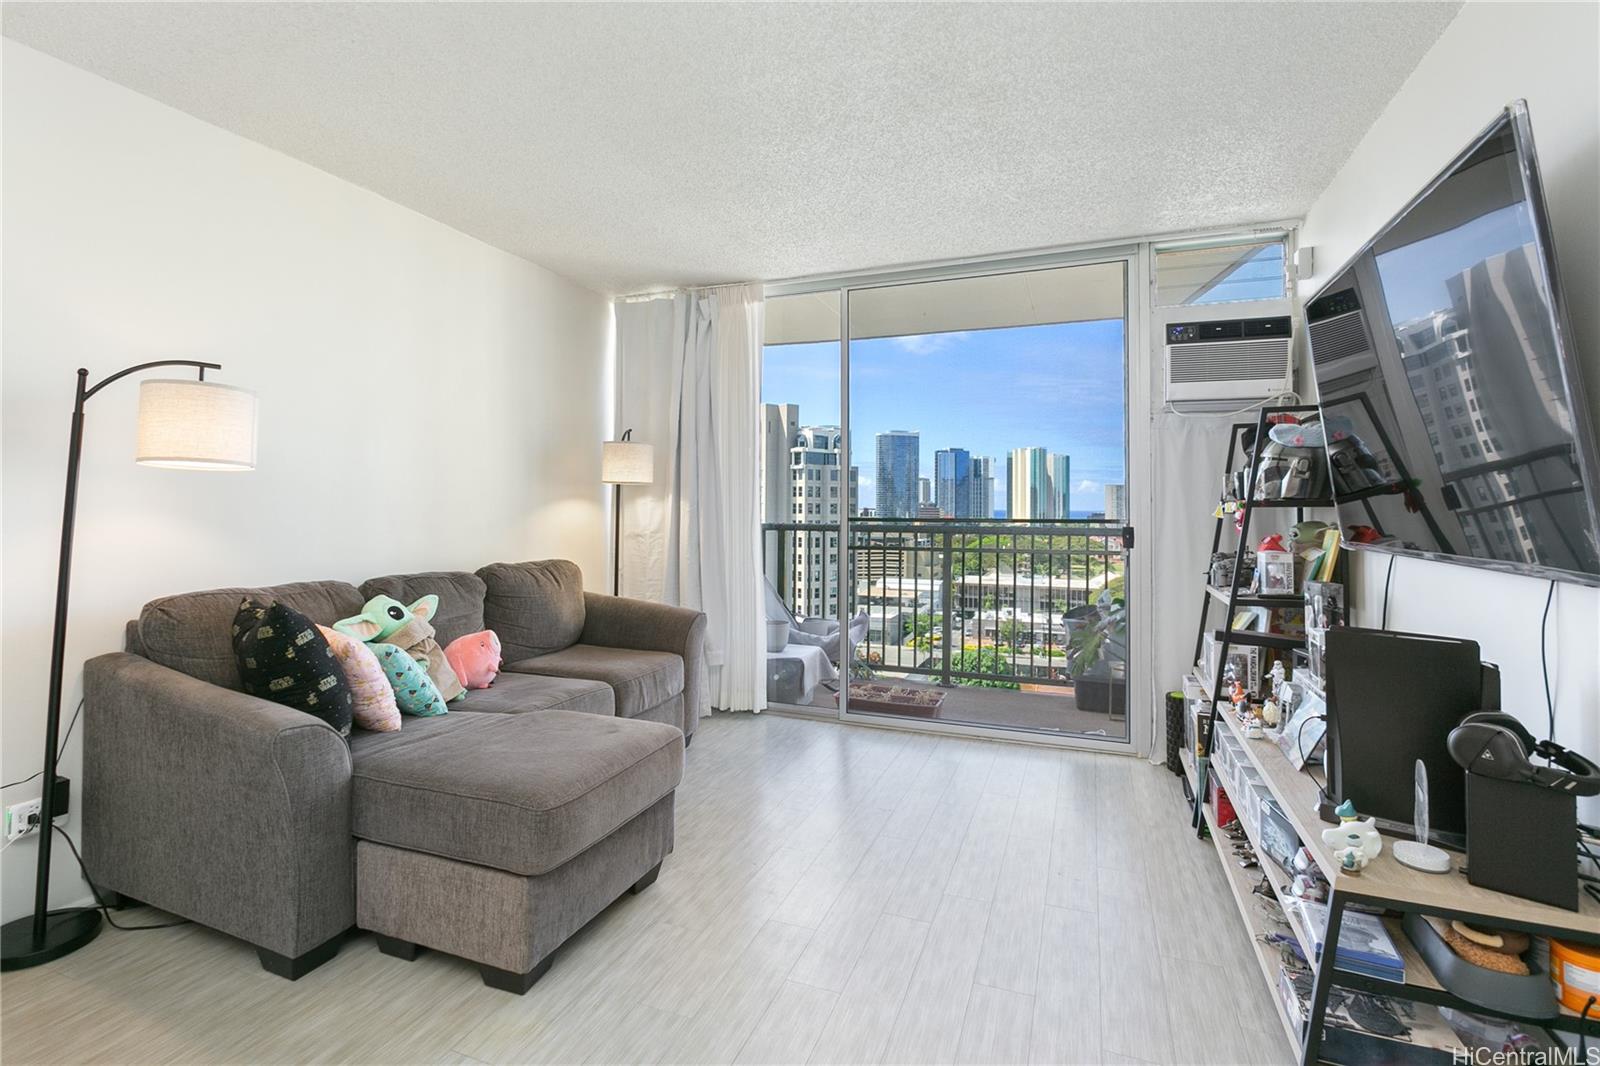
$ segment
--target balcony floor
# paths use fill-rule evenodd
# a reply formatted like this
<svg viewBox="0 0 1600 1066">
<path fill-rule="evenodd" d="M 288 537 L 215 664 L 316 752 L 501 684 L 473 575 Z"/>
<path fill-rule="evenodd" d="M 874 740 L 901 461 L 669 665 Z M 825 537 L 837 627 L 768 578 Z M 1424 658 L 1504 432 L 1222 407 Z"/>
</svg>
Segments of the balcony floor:
<svg viewBox="0 0 1600 1066">
<path fill-rule="evenodd" d="M 874 680 L 884 683 L 924 689 L 937 689 L 946 693 L 944 701 L 933 714 L 897 714 L 876 708 L 859 712 L 914 721 L 936 721 L 1025 730 L 1054 735 L 1078 735 L 1123 739 L 1128 737 L 1126 716 L 1081 710 L 1076 705 L 1071 689 L 1052 686 L 1027 686 L 1020 690 L 999 689 L 964 686 L 942 686 L 883 673 Z M 837 713 L 837 693 L 819 685 L 809 706 Z"/>
</svg>

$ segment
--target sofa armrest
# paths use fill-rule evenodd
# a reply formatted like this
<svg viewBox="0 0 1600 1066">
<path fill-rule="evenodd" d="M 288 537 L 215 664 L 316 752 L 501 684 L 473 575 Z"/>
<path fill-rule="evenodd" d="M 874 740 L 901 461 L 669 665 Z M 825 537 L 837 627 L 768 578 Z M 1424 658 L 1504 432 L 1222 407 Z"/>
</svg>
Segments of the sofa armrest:
<svg viewBox="0 0 1600 1066">
<path fill-rule="evenodd" d="M 593 645 L 674 653 L 684 658 L 685 736 L 692 734 L 700 717 L 710 710 L 709 682 L 705 653 L 706 616 L 702 612 L 648 601 L 585 592 L 585 620 L 580 642 Z"/>
<path fill-rule="evenodd" d="M 348 743 L 326 724 L 302 712 L 205 682 L 129 653 L 96 656 L 85 664 L 83 833 L 85 862 L 96 884 L 210 926 L 282 955 L 296 958 L 354 924 L 354 873 L 350 810 L 351 764 Z"/>
</svg>

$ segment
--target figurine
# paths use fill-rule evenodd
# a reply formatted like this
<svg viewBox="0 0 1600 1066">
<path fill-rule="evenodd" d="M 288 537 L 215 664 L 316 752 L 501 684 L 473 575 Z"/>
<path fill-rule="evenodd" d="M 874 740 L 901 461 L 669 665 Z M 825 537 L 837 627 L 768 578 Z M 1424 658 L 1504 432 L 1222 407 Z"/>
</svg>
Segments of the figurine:
<svg viewBox="0 0 1600 1066">
<path fill-rule="evenodd" d="M 1281 660 L 1274 663 L 1269 673 L 1270 688 L 1272 695 L 1263 703 L 1260 716 L 1263 723 L 1268 729 L 1276 729 L 1282 720 L 1282 714 L 1280 702 L 1286 682 L 1284 666 Z"/>
<path fill-rule="evenodd" d="M 1372 818 L 1361 819 L 1350 801 L 1346 800 L 1336 808 L 1335 812 L 1340 819 L 1340 826 L 1322 831 L 1323 842 L 1334 849 L 1334 858 L 1345 872 L 1357 873 L 1382 853 L 1382 839 Z"/>
<path fill-rule="evenodd" d="M 1339 848 L 1334 854 L 1334 858 L 1339 864 L 1342 871 L 1352 875 L 1358 875 L 1369 863 L 1370 859 L 1359 846 Z M 1337 832 L 1331 829 L 1326 832 Z"/>
</svg>

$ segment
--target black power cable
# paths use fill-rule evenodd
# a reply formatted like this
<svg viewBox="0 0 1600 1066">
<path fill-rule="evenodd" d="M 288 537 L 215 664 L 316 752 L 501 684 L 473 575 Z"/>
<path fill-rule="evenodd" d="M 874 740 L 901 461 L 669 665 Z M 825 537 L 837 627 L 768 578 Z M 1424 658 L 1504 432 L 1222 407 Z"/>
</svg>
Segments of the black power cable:
<svg viewBox="0 0 1600 1066">
<path fill-rule="evenodd" d="M 1397 557 L 1391 553 L 1388 563 L 1384 587 L 1382 612 L 1380 628 L 1386 630 L 1389 611 L 1390 593 L 1390 587 Z"/>
<path fill-rule="evenodd" d="M 1553 742 L 1555 737 L 1555 712 L 1551 689 L 1547 651 L 1547 630 L 1550 613 L 1556 590 L 1556 581 L 1551 579 L 1541 622 L 1540 636 L 1541 642 L 1541 663 L 1545 696 L 1547 705 L 1548 725 L 1547 737 Z"/>
<path fill-rule="evenodd" d="M 180 918 L 174 921 L 144 925 L 121 925 L 113 918 L 111 910 L 90 878 L 78 848 L 70 835 L 58 825 L 54 830 L 63 837 L 77 862 L 84 881 L 89 885 L 97 907 L 102 913 L 106 921 L 114 928 L 124 931 L 137 931 L 163 929 L 192 924 L 189 919 Z"/>
</svg>

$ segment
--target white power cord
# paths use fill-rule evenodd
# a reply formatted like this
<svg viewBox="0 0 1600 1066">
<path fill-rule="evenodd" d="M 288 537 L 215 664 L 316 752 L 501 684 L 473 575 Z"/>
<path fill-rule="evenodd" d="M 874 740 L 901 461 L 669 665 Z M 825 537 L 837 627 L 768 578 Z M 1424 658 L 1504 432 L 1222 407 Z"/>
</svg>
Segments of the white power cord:
<svg viewBox="0 0 1600 1066">
<path fill-rule="evenodd" d="M 1170 402 L 1164 403 L 1162 411 L 1180 418 L 1193 419 L 1235 417 L 1268 406 L 1272 406 L 1284 400 L 1290 400 L 1295 405 L 1301 404 L 1301 399 L 1297 391 L 1289 390 L 1274 395 L 1236 410 L 1224 412 L 1188 412 L 1179 410 Z"/>
</svg>

